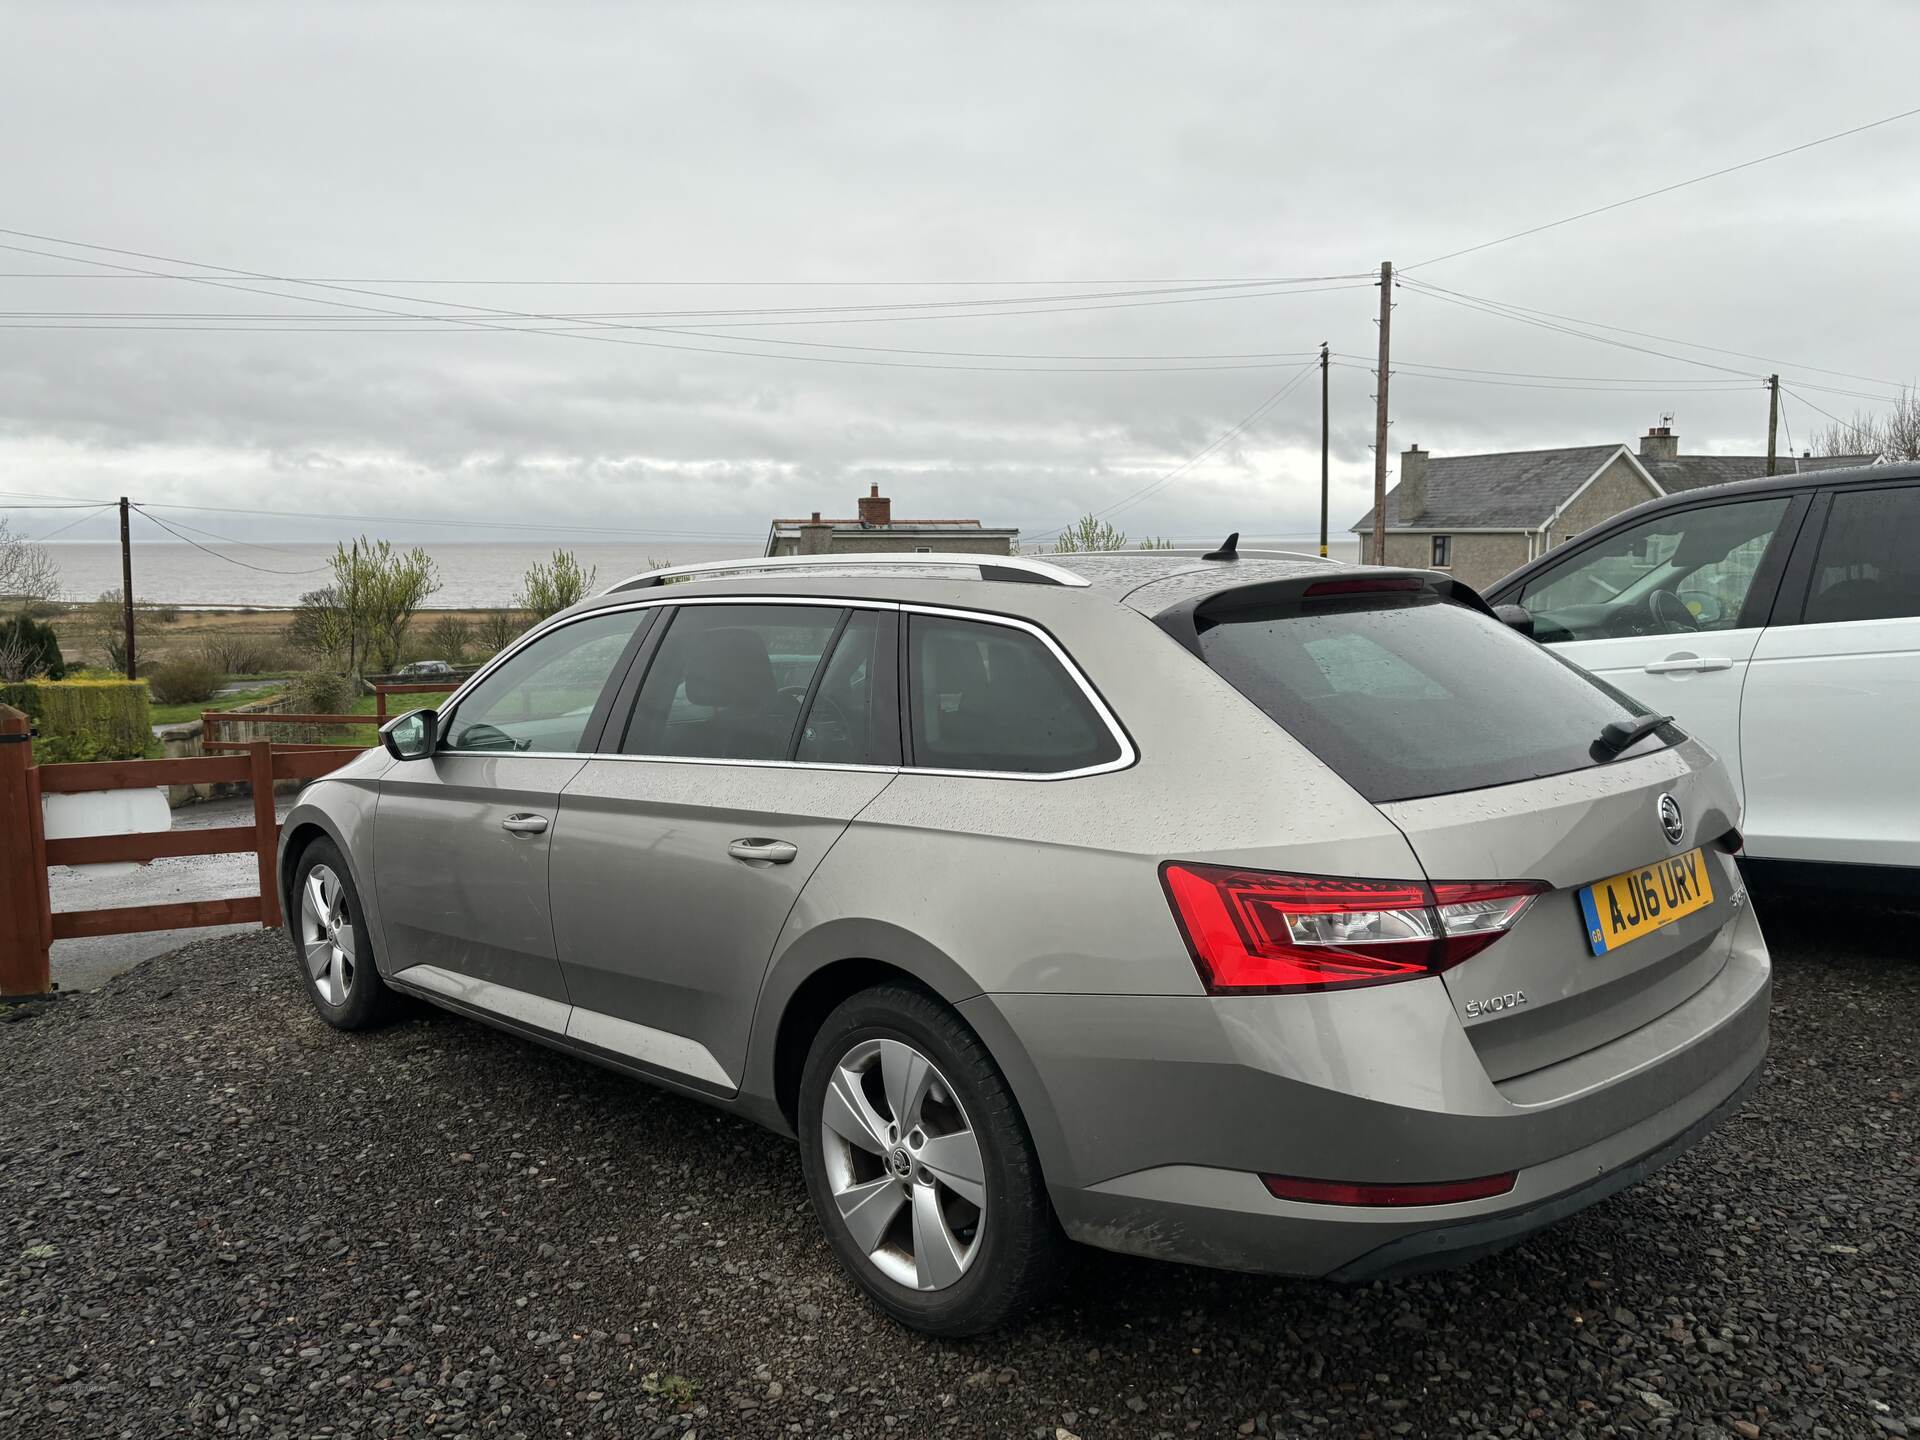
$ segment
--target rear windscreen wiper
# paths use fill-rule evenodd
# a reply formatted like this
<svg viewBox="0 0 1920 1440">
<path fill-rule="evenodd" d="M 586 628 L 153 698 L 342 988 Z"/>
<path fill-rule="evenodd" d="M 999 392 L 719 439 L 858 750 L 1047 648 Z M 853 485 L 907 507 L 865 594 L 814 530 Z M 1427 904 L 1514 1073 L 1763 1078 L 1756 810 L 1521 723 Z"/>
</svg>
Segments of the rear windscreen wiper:
<svg viewBox="0 0 1920 1440">
<path fill-rule="evenodd" d="M 1665 724 L 1671 723 L 1674 717 L 1662 714 L 1649 714 L 1628 719 L 1609 722 L 1603 728 L 1600 736 L 1592 745 L 1596 759 L 1608 759 L 1618 755 Z"/>
</svg>

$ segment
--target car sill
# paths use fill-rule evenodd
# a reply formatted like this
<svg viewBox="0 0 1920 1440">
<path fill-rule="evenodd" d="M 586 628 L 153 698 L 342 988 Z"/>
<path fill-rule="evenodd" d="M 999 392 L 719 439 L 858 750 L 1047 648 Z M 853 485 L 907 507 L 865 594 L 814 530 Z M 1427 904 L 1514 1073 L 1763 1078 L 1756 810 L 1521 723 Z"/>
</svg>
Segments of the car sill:
<svg viewBox="0 0 1920 1440">
<path fill-rule="evenodd" d="M 413 965 L 387 978 L 393 986 L 445 1000 L 484 1017 L 494 1017 L 678 1077 L 732 1092 L 739 1086 L 706 1047 L 687 1037 L 430 965 Z"/>
</svg>

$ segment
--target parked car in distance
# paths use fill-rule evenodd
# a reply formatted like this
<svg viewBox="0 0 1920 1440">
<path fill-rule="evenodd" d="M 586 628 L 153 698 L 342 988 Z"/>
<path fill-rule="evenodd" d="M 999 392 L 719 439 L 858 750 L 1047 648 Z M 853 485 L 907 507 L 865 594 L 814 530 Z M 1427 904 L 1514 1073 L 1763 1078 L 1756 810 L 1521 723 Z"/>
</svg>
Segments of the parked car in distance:
<svg viewBox="0 0 1920 1440">
<path fill-rule="evenodd" d="M 404 665 L 396 672 L 400 677 L 411 680 L 447 676 L 454 674 L 453 668 L 448 662 L 441 660 L 418 660 Z"/>
<path fill-rule="evenodd" d="M 1489 602 L 1523 609 L 1534 639 L 1675 719 L 1721 757 L 1744 798 L 1745 859 L 1777 877 L 1912 892 L 1920 887 L 1920 755 L 1911 723 L 1920 712 L 1920 465 L 1889 465 L 1774 477 L 1676 493 L 1628 510 L 1513 572 L 1488 590 Z"/>
<path fill-rule="evenodd" d="M 390 720 L 382 746 L 307 788 L 284 822 L 279 873 L 300 977 L 321 1017 L 343 1030 L 374 1026 L 411 995 L 729 1109 L 798 1138 L 808 1194 L 846 1271 L 890 1315 L 934 1334 L 974 1334 L 1033 1304 L 1058 1275 L 1063 1236 L 1117 1251 L 1228 1268 L 1356 1280 L 1474 1259 L 1632 1183 L 1708 1133 L 1755 1084 L 1766 1047 L 1771 965 L 1735 864 L 1739 805 L 1725 768 L 1684 732 L 1502 626 L 1473 590 L 1433 573 L 1234 553 L 1163 552 L 1052 558 L 912 555 L 792 558 L 647 573 L 550 619 L 493 660 L 439 707 Z"/>
</svg>

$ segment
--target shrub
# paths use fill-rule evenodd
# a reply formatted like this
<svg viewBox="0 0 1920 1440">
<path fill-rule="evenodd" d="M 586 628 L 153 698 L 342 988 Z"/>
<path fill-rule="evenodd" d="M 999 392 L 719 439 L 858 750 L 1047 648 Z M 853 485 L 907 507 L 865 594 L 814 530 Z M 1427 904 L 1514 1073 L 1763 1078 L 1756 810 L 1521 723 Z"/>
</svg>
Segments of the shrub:
<svg viewBox="0 0 1920 1440">
<path fill-rule="evenodd" d="M 0 620 L 0 681 L 18 681 L 42 677 L 57 680 L 65 678 L 66 668 L 56 634 L 50 625 L 40 623 L 23 611 L 5 620 Z"/>
<path fill-rule="evenodd" d="M 350 677 L 326 671 L 308 671 L 295 676 L 288 688 L 292 712 L 302 714 L 340 714 L 350 710 L 357 689 Z"/>
<path fill-rule="evenodd" d="M 180 656 L 164 659 L 148 674 L 147 679 L 152 699 L 165 705 L 209 700 L 219 687 L 224 677 L 224 671 L 205 656 Z"/>
<path fill-rule="evenodd" d="M 202 643 L 203 658 L 225 675 L 253 675 L 280 668 L 276 662 L 278 657 L 273 647 L 253 634 L 241 631 L 211 632 Z"/>
<path fill-rule="evenodd" d="M 138 758 L 146 754 L 153 742 L 147 686 L 134 680 L 91 680 L 33 681 L 0 686 L 0 701 L 23 711 L 34 721 L 39 732 L 34 754 L 43 763 L 89 760 Z"/>
<path fill-rule="evenodd" d="M 441 658 L 453 665 L 461 665 L 474 641 L 473 626 L 464 615 L 451 614 L 437 618 L 427 633 L 426 642 L 432 658 Z"/>
</svg>

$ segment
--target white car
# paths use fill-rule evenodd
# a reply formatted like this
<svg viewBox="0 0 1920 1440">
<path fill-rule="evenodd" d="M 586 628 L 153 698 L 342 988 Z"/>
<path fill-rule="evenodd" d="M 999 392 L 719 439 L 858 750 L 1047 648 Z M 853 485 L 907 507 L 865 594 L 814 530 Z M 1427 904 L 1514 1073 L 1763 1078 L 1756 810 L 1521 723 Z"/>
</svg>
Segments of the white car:
<svg viewBox="0 0 1920 1440">
<path fill-rule="evenodd" d="M 1506 576 L 1486 592 L 1505 617 L 1565 658 L 1666 714 L 1720 755 L 1744 793 L 1746 857 L 1779 874 L 1920 891 L 1920 467 L 1900 464 L 1747 481 L 1668 495 L 1623 513 Z"/>
</svg>

